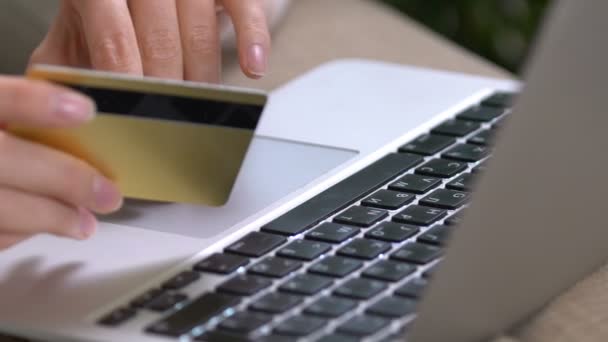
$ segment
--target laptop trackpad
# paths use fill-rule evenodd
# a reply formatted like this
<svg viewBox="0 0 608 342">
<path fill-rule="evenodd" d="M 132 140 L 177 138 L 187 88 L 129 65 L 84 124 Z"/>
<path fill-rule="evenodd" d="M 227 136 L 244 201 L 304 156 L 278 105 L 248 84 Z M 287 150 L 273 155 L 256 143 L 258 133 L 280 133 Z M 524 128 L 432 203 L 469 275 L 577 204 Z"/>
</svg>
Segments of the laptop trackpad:
<svg viewBox="0 0 608 342">
<path fill-rule="evenodd" d="M 208 239 L 223 233 L 233 226 L 308 184 L 357 155 L 357 152 L 262 137 L 255 137 L 229 201 L 224 207 L 217 208 L 178 204 L 170 204 L 135 201 L 128 201 L 123 211 L 103 221 L 113 223 L 198 238 Z"/>
</svg>

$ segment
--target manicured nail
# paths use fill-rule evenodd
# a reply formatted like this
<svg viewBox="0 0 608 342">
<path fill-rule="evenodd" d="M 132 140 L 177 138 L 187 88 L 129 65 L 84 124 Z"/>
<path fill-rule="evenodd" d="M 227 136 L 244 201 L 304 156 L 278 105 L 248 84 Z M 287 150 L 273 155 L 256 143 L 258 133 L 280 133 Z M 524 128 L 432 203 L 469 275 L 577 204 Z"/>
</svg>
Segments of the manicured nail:
<svg viewBox="0 0 608 342">
<path fill-rule="evenodd" d="M 82 122 L 90 121 L 95 116 L 96 108 L 94 102 L 84 96 L 68 92 L 65 92 L 58 95 L 55 102 L 55 113 L 64 120 Z"/>
<path fill-rule="evenodd" d="M 94 215 L 84 208 L 80 208 L 79 211 L 80 222 L 79 225 L 79 230 L 76 237 L 81 240 L 86 240 L 93 236 L 97 229 L 97 220 Z"/>
<path fill-rule="evenodd" d="M 122 196 L 118 188 L 112 182 L 101 176 L 97 176 L 94 181 L 93 188 L 94 195 L 95 201 L 94 205 L 96 211 L 103 213 L 113 212 L 117 210 L 122 206 L 123 200 Z"/>
<path fill-rule="evenodd" d="M 250 46 L 247 57 L 247 67 L 249 72 L 253 75 L 258 77 L 262 77 L 265 75 L 267 68 L 267 57 L 264 49 L 262 45 L 258 44 L 254 44 Z"/>
</svg>

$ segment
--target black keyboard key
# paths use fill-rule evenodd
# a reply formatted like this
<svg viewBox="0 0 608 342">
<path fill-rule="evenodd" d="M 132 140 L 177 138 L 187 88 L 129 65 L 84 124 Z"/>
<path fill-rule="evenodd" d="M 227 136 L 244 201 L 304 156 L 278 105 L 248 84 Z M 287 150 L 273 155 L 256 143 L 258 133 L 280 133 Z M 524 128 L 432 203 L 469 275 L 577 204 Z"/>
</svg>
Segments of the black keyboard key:
<svg viewBox="0 0 608 342">
<path fill-rule="evenodd" d="M 405 263 L 388 260 L 382 260 L 368 267 L 362 274 L 362 276 L 379 280 L 385 281 L 394 282 L 398 281 L 415 272 L 417 268 L 416 266 Z"/>
<path fill-rule="evenodd" d="M 267 253 L 286 242 L 286 238 L 278 235 L 256 232 L 252 232 L 234 244 L 225 249 L 228 252 L 253 257 L 259 257 Z"/>
<path fill-rule="evenodd" d="M 293 258 L 307 261 L 312 260 L 327 252 L 331 249 L 331 245 L 323 242 L 304 240 L 296 240 L 280 250 L 277 255 L 289 258 Z"/>
<path fill-rule="evenodd" d="M 489 97 L 483 101 L 482 100 L 482 105 L 486 106 L 490 106 L 502 108 L 507 108 L 512 106 L 514 102 L 517 95 L 516 93 L 498 92 Z"/>
<path fill-rule="evenodd" d="M 417 302 L 412 299 L 396 297 L 389 296 L 382 299 L 374 304 L 369 308 L 365 312 L 371 315 L 380 316 L 388 318 L 398 318 L 407 316 L 416 313 Z"/>
<path fill-rule="evenodd" d="M 391 246 L 390 244 L 386 242 L 363 238 L 357 238 L 352 241 L 343 247 L 339 249 L 338 254 L 344 256 L 362 259 L 370 260 L 375 258 L 381 254 L 390 250 Z"/>
<path fill-rule="evenodd" d="M 274 330 L 274 334 L 289 336 L 299 337 L 303 337 L 311 334 L 315 332 L 320 329 L 328 323 L 324 319 L 307 316 L 294 316 L 277 325 Z"/>
<path fill-rule="evenodd" d="M 472 169 L 472 173 L 476 174 L 485 172 L 487 169 L 487 162 L 484 162 L 479 164 Z"/>
<path fill-rule="evenodd" d="M 310 228 L 335 213 L 362 198 L 393 178 L 422 162 L 422 157 L 411 154 L 390 154 L 373 164 L 322 193 L 263 227 L 262 230 L 285 235 L 296 235 Z"/>
<path fill-rule="evenodd" d="M 344 334 L 361 337 L 369 336 L 377 332 L 387 326 L 390 322 L 390 320 L 380 317 L 363 315 L 359 315 L 352 318 L 337 328 L 337 332 Z"/>
<path fill-rule="evenodd" d="M 423 243 L 442 246 L 446 244 L 451 234 L 451 228 L 447 226 L 443 225 L 439 225 L 432 228 L 427 231 L 418 237 L 418 241 Z"/>
<path fill-rule="evenodd" d="M 408 207 L 393 217 L 393 220 L 397 222 L 422 226 L 427 226 L 432 224 L 440 220 L 447 215 L 447 211 L 440 209 L 433 208 L 417 205 L 413 205 Z"/>
<path fill-rule="evenodd" d="M 408 174 L 390 185 L 389 189 L 397 191 L 402 191 L 409 192 L 417 194 L 423 194 L 431 190 L 436 187 L 442 183 L 441 179 L 437 178 L 412 174 Z"/>
<path fill-rule="evenodd" d="M 315 240 L 332 243 L 340 243 L 358 234 L 361 229 L 351 226 L 343 225 L 335 223 L 323 223 L 318 227 L 313 230 L 306 235 L 306 239 Z"/>
<path fill-rule="evenodd" d="M 495 131 L 493 130 L 488 129 L 482 131 L 468 140 L 468 143 L 471 144 L 484 146 L 488 146 L 492 144 L 494 139 Z"/>
<path fill-rule="evenodd" d="M 161 289 L 152 289 L 133 300 L 130 304 L 132 307 L 136 308 L 140 308 L 144 307 L 164 293 L 165 292 Z"/>
<path fill-rule="evenodd" d="M 239 312 L 224 320 L 219 324 L 219 328 L 222 330 L 239 333 L 240 334 L 248 334 L 258 329 L 272 321 L 272 316 L 267 315 L 259 313 L 243 312 Z"/>
<path fill-rule="evenodd" d="M 187 296 L 182 294 L 164 293 L 150 302 L 146 305 L 146 309 L 158 312 L 164 312 L 171 309 L 175 308 L 179 304 L 187 300 Z"/>
<path fill-rule="evenodd" d="M 475 106 L 477 107 L 470 108 L 466 110 L 457 116 L 458 119 L 465 120 L 483 122 L 489 122 L 497 118 L 505 113 L 505 109 L 487 106 Z"/>
<path fill-rule="evenodd" d="M 218 291 L 233 294 L 245 296 L 249 296 L 254 294 L 268 287 L 272 284 L 272 280 L 265 278 L 256 276 L 246 275 L 238 275 L 228 280 L 222 284 L 218 287 Z"/>
<path fill-rule="evenodd" d="M 415 278 L 400 287 L 395 291 L 395 295 L 403 297 L 416 299 L 421 298 L 423 294 L 425 289 L 428 284 L 428 280 L 421 278 Z"/>
<path fill-rule="evenodd" d="M 391 242 L 401 242 L 415 235 L 420 231 L 419 227 L 393 222 L 384 222 L 379 225 L 366 233 L 365 236 L 368 238 L 386 241 Z"/>
<path fill-rule="evenodd" d="M 115 327 L 127 322 L 129 320 L 136 316 L 137 312 L 134 308 L 120 308 L 101 318 L 98 322 L 98 324 L 111 327 Z"/>
<path fill-rule="evenodd" d="M 456 139 L 450 137 L 439 135 L 428 134 L 417 138 L 417 139 L 403 146 L 398 150 L 401 152 L 405 152 L 419 154 L 429 156 L 439 152 L 444 149 L 456 142 Z"/>
<path fill-rule="evenodd" d="M 470 193 L 446 189 L 438 189 L 433 192 L 419 201 L 420 205 L 425 205 L 427 206 L 453 210 L 459 208 L 468 202 L 470 198 Z"/>
<path fill-rule="evenodd" d="M 369 227 L 379 221 L 388 216 L 388 212 L 384 210 L 380 209 L 369 208 L 360 206 L 353 206 L 342 213 L 336 216 L 334 220 L 335 222 L 345 224 L 363 227 Z"/>
<path fill-rule="evenodd" d="M 458 137 L 462 137 L 467 135 L 480 128 L 482 126 L 478 123 L 470 121 L 456 120 L 449 120 L 434 129 L 433 129 L 432 133 Z"/>
<path fill-rule="evenodd" d="M 300 304 L 303 300 L 303 298 L 299 296 L 295 296 L 282 293 L 278 293 L 274 292 L 266 295 L 259 299 L 249 306 L 250 310 L 269 313 L 274 314 L 280 314 L 285 312 L 291 309 Z"/>
<path fill-rule="evenodd" d="M 285 292 L 293 293 L 303 295 L 313 295 L 328 287 L 332 285 L 333 281 L 331 278 L 316 275 L 308 274 L 299 274 L 286 282 L 280 286 L 279 290 Z"/>
<path fill-rule="evenodd" d="M 157 322 L 147 328 L 148 332 L 169 336 L 178 337 L 188 333 L 193 329 L 201 325 L 205 324 L 211 319 L 221 314 L 226 310 L 239 304 L 239 299 L 229 296 L 213 293 L 205 294 L 195 300 L 180 310 Z"/>
<path fill-rule="evenodd" d="M 384 290 L 389 286 L 384 282 L 362 278 L 355 278 L 348 281 L 337 288 L 333 293 L 337 296 L 355 299 L 364 300 L 371 298 Z"/>
<path fill-rule="evenodd" d="M 488 147 L 469 144 L 460 144 L 444 153 L 442 154 L 443 158 L 450 159 L 467 162 L 477 162 L 485 158 L 490 154 L 490 150 Z"/>
<path fill-rule="evenodd" d="M 249 268 L 248 272 L 252 274 L 261 275 L 269 277 L 280 278 L 285 276 L 299 269 L 302 265 L 300 262 L 293 260 L 275 257 L 267 257 Z"/>
<path fill-rule="evenodd" d="M 472 191 L 472 190 L 474 183 L 475 177 L 470 173 L 466 173 L 459 176 L 453 180 L 449 182 L 446 186 L 448 189 L 460 191 Z"/>
<path fill-rule="evenodd" d="M 362 200 L 362 205 L 370 207 L 378 208 L 382 209 L 395 210 L 400 208 L 407 204 L 408 204 L 415 200 L 415 195 L 406 193 L 399 192 L 388 190 L 380 190 L 363 201 Z"/>
<path fill-rule="evenodd" d="M 404 246 L 391 255 L 391 259 L 419 264 L 426 264 L 433 261 L 441 256 L 442 250 L 440 247 L 417 243 L 409 243 Z"/>
<path fill-rule="evenodd" d="M 462 222 L 463 218 L 462 212 L 458 212 L 458 213 L 451 216 L 445 220 L 445 224 L 451 226 L 459 225 Z"/>
<path fill-rule="evenodd" d="M 232 254 L 216 253 L 195 265 L 194 268 L 195 270 L 203 272 L 208 272 L 222 274 L 227 274 L 231 273 L 235 271 L 240 267 L 247 265 L 249 262 L 248 258 Z"/>
<path fill-rule="evenodd" d="M 450 178 L 465 170 L 468 165 L 464 162 L 455 161 L 443 159 L 433 159 L 416 170 L 417 173 L 423 175 L 435 177 L 446 178 Z"/>
<path fill-rule="evenodd" d="M 319 299 L 304 310 L 305 314 L 323 317 L 331 318 L 335 318 L 339 317 L 348 312 L 356 308 L 359 305 L 356 301 L 349 299 L 331 296 L 323 297 Z"/>
<path fill-rule="evenodd" d="M 203 334 L 193 339 L 196 341 L 209 342 L 260 342 L 260 339 L 254 339 L 248 336 L 229 332 L 225 331 L 216 330 L 210 331 Z"/>
<path fill-rule="evenodd" d="M 338 334 L 332 334 L 324 336 L 320 339 L 316 341 L 318 342 L 360 342 L 360 339 L 356 337 L 349 336 Z"/>
<path fill-rule="evenodd" d="M 162 283 L 162 288 L 172 290 L 178 290 L 183 288 L 200 279 L 200 274 L 196 272 L 192 271 L 184 271 L 174 277 L 163 284 Z"/>
<path fill-rule="evenodd" d="M 328 256 L 315 264 L 308 269 L 309 272 L 338 278 L 344 277 L 350 274 L 363 266 L 363 262 L 359 261 L 359 260 L 337 256 Z"/>
</svg>

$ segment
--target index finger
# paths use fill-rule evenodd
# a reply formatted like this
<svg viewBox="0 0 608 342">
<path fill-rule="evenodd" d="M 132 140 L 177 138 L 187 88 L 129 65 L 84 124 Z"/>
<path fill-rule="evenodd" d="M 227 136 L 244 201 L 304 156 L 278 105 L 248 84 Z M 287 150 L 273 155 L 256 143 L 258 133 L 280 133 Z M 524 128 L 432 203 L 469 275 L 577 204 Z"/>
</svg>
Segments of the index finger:
<svg viewBox="0 0 608 342">
<path fill-rule="evenodd" d="M 73 0 L 71 3 L 80 16 L 83 31 L 89 51 L 92 68 L 106 71 L 121 72 L 139 75 L 143 74 L 142 62 L 135 31 L 126 0 Z"/>
</svg>

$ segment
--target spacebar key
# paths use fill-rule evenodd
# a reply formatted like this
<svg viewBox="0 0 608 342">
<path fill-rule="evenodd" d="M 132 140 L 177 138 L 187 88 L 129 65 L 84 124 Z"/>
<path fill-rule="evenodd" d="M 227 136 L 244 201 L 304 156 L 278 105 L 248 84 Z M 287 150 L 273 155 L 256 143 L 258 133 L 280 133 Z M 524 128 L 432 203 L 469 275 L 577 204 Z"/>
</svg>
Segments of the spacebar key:
<svg viewBox="0 0 608 342">
<path fill-rule="evenodd" d="M 262 230 L 267 232 L 285 235 L 296 235 L 310 228 L 316 224 L 375 190 L 385 183 L 422 162 L 423 158 L 417 155 L 404 153 L 405 154 L 390 154 L 330 188 L 263 227 Z"/>
<path fill-rule="evenodd" d="M 179 337 L 189 333 L 195 328 L 205 324 L 212 318 L 221 314 L 226 310 L 239 304 L 239 298 L 212 293 L 203 295 L 175 313 L 153 324 L 146 329 L 149 332 L 166 336 Z"/>
</svg>

